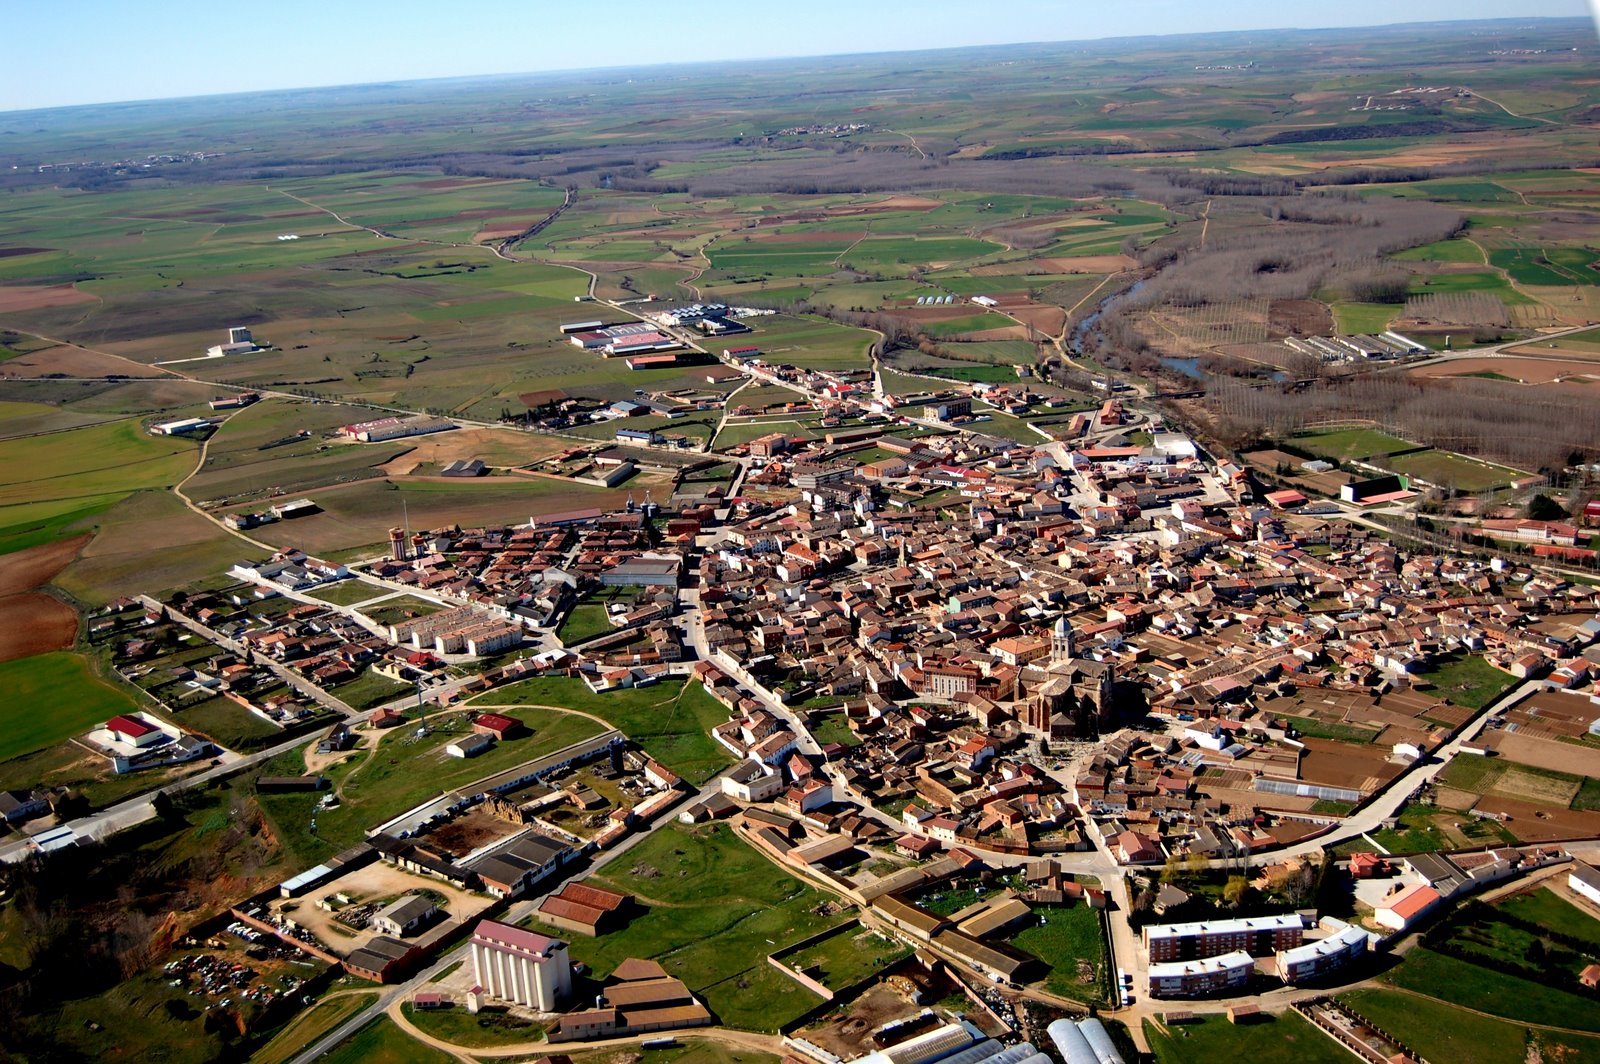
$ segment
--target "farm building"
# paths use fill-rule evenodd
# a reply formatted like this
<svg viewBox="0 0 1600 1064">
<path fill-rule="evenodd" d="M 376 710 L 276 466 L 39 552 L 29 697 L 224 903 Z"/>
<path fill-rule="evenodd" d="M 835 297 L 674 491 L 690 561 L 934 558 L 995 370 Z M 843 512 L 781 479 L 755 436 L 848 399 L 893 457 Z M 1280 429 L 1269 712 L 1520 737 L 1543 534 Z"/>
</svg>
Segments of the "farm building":
<svg viewBox="0 0 1600 1064">
<path fill-rule="evenodd" d="M 345 437 L 366 443 L 384 442 L 397 439 L 446 431 L 457 427 L 452 423 L 444 419 L 427 416 L 410 416 L 406 417 L 390 417 L 342 426 L 339 431 Z"/>
<path fill-rule="evenodd" d="M 453 757 L 464 758 L 469 758 L 477 756 L 487 751 L 495 745 L 495 738 L 491 735 L 480 733 L 474 733 L 457 740 L 446 746 L 446 753 Z"/>
<path fill-rule="evenodd" d="M 479 459 L 455 460 L 444 466 L 439 474 L 444 477 L 473 478 L 484 475 L 487 470 L 485 463 Z"/>
<path fill-rule="evenodd" d="M 475 980 L 490 996 L 544 1012 L 551 1012 L 571 993 L 571 965 L 564 942 L 495 921 L 483 920 L 476 928 L 470 941 Z"/>
<path fill-rule="evenodd" d="M 429 900 L 419 895 L 409 894 L 390 904 L 372 917 L 371 926 L 381 933 L 403 938 L 424 929 L 440 915 L 440 910 Z"/>
</svg>

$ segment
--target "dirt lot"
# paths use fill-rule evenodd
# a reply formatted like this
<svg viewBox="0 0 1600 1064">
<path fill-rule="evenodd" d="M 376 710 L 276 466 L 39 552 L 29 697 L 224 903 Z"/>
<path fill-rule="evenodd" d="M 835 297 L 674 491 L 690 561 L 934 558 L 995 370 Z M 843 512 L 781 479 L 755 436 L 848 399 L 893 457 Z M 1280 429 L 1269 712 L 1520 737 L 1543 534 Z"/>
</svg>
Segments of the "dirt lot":
<svg viewBox="0 0 1600 1064">
<path fill-rule="evenodd" d="M 915 1015 L 920 1010 L 888 986 L 880 984 L 869 989 L 847 1007 L 842 1018 L 834 1017 L 832 1022 L 805 1030 L 801 1037 L 845 1059 L 851 1059 L 876 1050 L 870 1032 L 886 1023 Z"/>
<path fill-rule="evenodd" d="M 460 858 L 498 839 L 506 837 L 518 829 L 515 825 L 488 814 L 480 809 L 471 812 L 430 833 L 428 840 Z"/>
<path fill-rule="evenodd" d="M 1512 818 L 1507 827 L 1519 838 L 1527 843 L 1557 839 L 1592 837 L 1600 833 L 1600 812 L 1558 809 L 1491 793 L 1477 804 L 1476 810 L 1509 814 Z"/>
<path fill-rule="evenodd" d="M 1326 305 L 1314 300 L 1274 300 L 1269 306 L 1268 321 L 1269 333 L 1275 336 L 1325 336 L 1334 332 L 1335 326 L 1331 312 Z"/>
<path fill-rule="evenodd" d="M 1595 773 L 1600 767 L 1600 754 L 1591 748 L 1517 733 L 1501 733 L 1495 746 L 1506 759 L 1553 771 L 1581 775 Z M 1504 786 L 1497 786 L 1497 790 L 1505 791 Z"/>
<path fill-rule="evenodd" d="M 1389 747 L 1376 744 L 1358 745 L 1306 737 L 1306 754 L 1300 762 L 1300 778 L 1304 781 L 1358 789 L 1370 792 L 1398 774 L 1402 766 L 1388 761 Z"/>
<path fill-rule="evenodd" d="M 447 899 L 445 909 L 451 919 L 460 920 L 481 910 L 491 899 L 454 888 L 441 880 L 420 878 L 378 861 L 321 886 L 296 899 L 274 900 L 271 904 L 272 911 L 284 913 L 338 953 L 345 954 L 363 945 L 376 934 L 372 929 L 354 930 L 334 919 L 335 914 L 319 907 L 317 900 L 342 890 L 362 902 L 388 902 L 404 894 L 426 889 L 444 895 Z"/>
</svg>

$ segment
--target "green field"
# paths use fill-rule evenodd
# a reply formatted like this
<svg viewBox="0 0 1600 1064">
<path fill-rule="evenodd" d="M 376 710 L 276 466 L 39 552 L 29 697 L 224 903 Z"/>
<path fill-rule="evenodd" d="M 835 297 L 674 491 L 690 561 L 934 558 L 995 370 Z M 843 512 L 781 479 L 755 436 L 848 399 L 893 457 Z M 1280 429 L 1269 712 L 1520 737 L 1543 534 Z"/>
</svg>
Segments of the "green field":
<svg viewBox="0 0 1600 1064">
<path fill-rule="evenodd" d="M 415 1026 L 427 1034 L 455 1045 L 471 1047 L 492 1047 L 539 1041 L 545 1033 L 542 1026 L 497 1009 L 486 1009 L 474 1016 L 462 1005 L 444 1009 L 418 1009 L 408 1003 L 402 1005 L 402 1013 Z"/>
<path fill-rule="evenodd" d="M 1585 1031 L 1600 1031 L 1600 1010 L 1594 1009 L 1589 999 L 1557 987 L 1538 983 L 1488 967 L 1418 947 L 1407 954 L 1404 963 L 1384 976 L 1385 981 L 1399 987 L 1438 998 L 1446 1002 L 1504 1018 Z"/>
<path fill-rule="evenodd" d="M 704 999 L 722 1025 L 769 1032 L 820 1003 L 820 998 L 766 964 L 765 955 L 840 922 L 841 916 L 822 916 L 812 911 L 828 897 L 792 877 L 738 839 L 726 824 L 689 827 L 675 823 L 656 831 L 629 852 L 625 861 L 593 877 L 602 885 L 635 895 L 643 911 L 632 918 L 625 928 L 573 945 L 573 958 L 589 963 L 600 977 L 628 957 L 654 958 Z"/>
<path fill-rule="evenodd" d="M 83 732 L 113 716 L 142 709 L 138 699 L 96 677 L 86 658 L 77 653 L 63 651 L 0 663 L 0 690 L 6 693 L 0 701 L 0 719 L 5 737 L 0 742 L 0 761 L 41 750 Z"/>
<path fill-rule="evenodd" d="M 1512 481 L 1529 475 L 1515 469 L 1436 450 L 1427 450 L 1386 458 L 1380 462 L 1396 472 L 1440 486 L 1467 492 L 1475 492 L 1509 485 Z"/>
<path fill-rule="evenodd" d="M 582 642 L 613 630 L 606 606 L 594 603 L 580 603 L 572 608 L 557 630 L 557 636 L 566 646 Z"/>
<path fill-rule="evenodd" d="M 1351 428 L 1299 434 L 1286 441 L 1296 447 L 1313 454 L 1342 461 L 1388 455 L 1414 449 L 1417 445 L 1373 429 Z"/>
<path fill-rule="evenodd" d="M 1216 1014 L 1203 1015 L 1195 1022 L 1174 1026 L 1164 1031 L 1152 1021 L 1145 1020 L 1144 1031 L 1158 1064 L 1232 1064 L 1239 1061 L 1249 1061 L 1253 1064 L 1348 1064 L 1351 1053 L 1294 1012 L 1286 1012 L 1279 1015 L 1263 1014 L 1262 1021 L 1238 1026 L 1229 1023 L 1224 1016 Z"/>
<path fill-rule="evenodd" d="M 783 958 L 785 964 L 817 980 L 835 992 L 855 985 L 910 954 L 911 947 L 876 932 L 856 929 L 828 938 L 803 950 Z"/>
<path fill-rule="evenodd" d="M 1435 694 L 1472 709 L 1481 709 L 1515 684 L 1516 679 L 1489 664 L 1482 655 L 1456 653 L 1439 658 L 1414 674 L 1419 681 L 1430 684 Z"/>
<path fill-rule="evenodd" d="M 710 728 L 729 719 L 729 711 L 706 694 L 701 684 L 670 680 L 646 687 L 591 693 L 581 680 L 555 677 L 540 677 L 517 682 L 477 698 L 475 704 L 501 706 L 552 705 L 596 715 L 620 730 L 684 779 L 698 785 L 732 762 L 729 754 L 709 736 Z"/>
<path fill-rule="evenodd" d="M 1336 302 L 1332 306 L 1338 331 L 1343 334 L 1376 334 L 1388 329 L 1391 322 L 1399 313 L 1400 307 L 1391 304 L 1371 303 Z"/>
<path fill-rule="evenodd" d="M 1037 909 L 1044 923 L 1026 927 L 1011 939 L 1011 944 L 1023 952 L 1038 958 L 1048 966 L 1049 972 L 1044 981 L 1044 988 L 1052 993 L 1087 1003 L 1102 1003 L 1106 1000 L 1108 977 L 1106 969 L 1104 937 L 1099 911 L 1086 905 L 1079 905 L 1064 909 Z M 1092 968 L 1092 977 L 1086 982 L 1080 975 L 1079 960 L 1086 961 Z"/>
<path fill-rule="evenodd" d="M 1429 1060 L 1443 1060 L 1465 1064 L 1521 1064 L 1527 1059 L 1524 1032 L 1517 1027 L 1424 997 L 1389 990 L 1361 989 L 1341 995 L 1340 999 L 1359 1014 L 1416 1050 Z"/>
</svg>

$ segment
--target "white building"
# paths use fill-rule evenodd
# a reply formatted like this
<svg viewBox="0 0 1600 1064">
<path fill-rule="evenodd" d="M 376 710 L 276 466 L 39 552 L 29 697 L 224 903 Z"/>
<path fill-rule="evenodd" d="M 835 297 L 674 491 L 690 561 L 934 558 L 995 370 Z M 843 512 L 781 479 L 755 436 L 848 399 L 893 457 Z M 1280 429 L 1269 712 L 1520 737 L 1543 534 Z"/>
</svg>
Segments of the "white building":
<svg viewBox="0 0 1600 1064">
<path fill-rule="evenodd" d="M 1335 969 L 1366 954 L 1370 944 L 1370 937 L 1365 930 L 1331 918 L 1325 918 L 1322 924 L 1332 932 L 1328 937 L 1290 949 L 1279 951 L 1276 956 L 1278 972 L 1284 982 L 1292 984 L 1304 979 L 1309 979 Z"/>
<path fill-rule="evenodd" d="M 1596 906 L 1600 906 L 1600 871 L 1586 864 L 1575 863 L 1568 877 L 1568 885 L 1574 891 Z"/>
<path fill-rule="evenodd" d="M 484 920 L 477 925 L 470 942 L 476 982 L 493 997 L 544 1012 L 554 1012 L 558 1003 L 570 995 L 572 974 L 567 943 L 496 921 Z"/>
</svg>

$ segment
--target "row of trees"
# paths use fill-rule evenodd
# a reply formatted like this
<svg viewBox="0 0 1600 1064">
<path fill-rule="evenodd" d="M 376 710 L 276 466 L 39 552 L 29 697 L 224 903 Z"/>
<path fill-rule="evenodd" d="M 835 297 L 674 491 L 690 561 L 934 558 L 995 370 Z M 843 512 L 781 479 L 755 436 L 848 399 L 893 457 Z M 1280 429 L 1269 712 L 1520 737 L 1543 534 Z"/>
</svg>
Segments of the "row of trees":
<svg viewBox="0 0 1600 1064">
<path fill-rule="evenodd" d="M 1408 439 L 1534 471 L 1557 471 L 1565 467 L 1575 451 L 1592 454 L 1600 450 L 1600 405 L 1587 398 L 1544 389 L 1529 389 L 1513 403 L 1507 401 L 1505 385 L 1485 380 L 1441 380 L 1411 377 L 1397 372 L 1328 379 L 1301 391 L 1218 378 L 1212 381 L 1205 402 L 1222 442 L 1237 446 L 1273 438 L 1284 438 L 1312 425 L 1346 419 L 1369 420 Z"/>
</svg>

